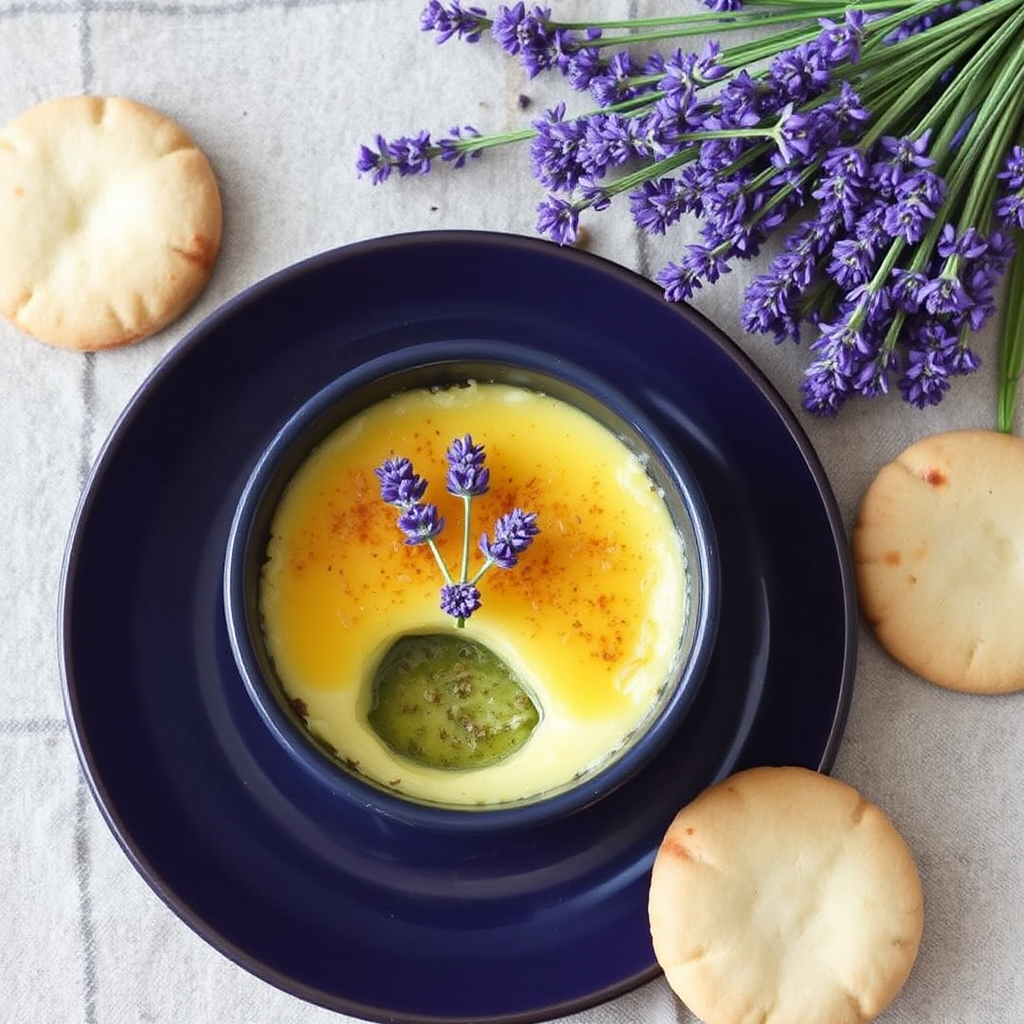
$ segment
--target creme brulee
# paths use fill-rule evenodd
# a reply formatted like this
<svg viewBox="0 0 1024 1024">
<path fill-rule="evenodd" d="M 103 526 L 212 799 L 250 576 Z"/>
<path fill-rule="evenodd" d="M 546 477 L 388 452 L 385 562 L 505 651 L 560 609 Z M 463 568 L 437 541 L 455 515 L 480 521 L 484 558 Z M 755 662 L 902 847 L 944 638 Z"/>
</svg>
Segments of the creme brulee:
<svg viewBox="0 0 1024 1024">
<path fill-rule="evenodd" d="M 267 646 L 287 695 L 304 711 L 309 727 L 361 773 L 412 798 L 458 805 L 505 803 L 558 788 L 610 756 L 645 719 L 677 665 L 687 609 L 686 562 L 682 541 L 664 501 L 636 455 L 613 433 L 573 405 L 536 392 L 500 384 L 469 384 L 461 387 L 407 392 L 381 402 L 338 428 L 311 454 L 290 483 L 274 516 L 259 596 Z M 426 767 L 395 754 L 368 724 L 374 667 L 397 637 L 412 633 L 455 632 L 455 622 L 439 609 L 440 571 L 426 547 L 406 545 L 396 525 L 396 510 L 383 503 L 374 469 L 391 455 L 405 456 L 430 484 L 423 500 L 437 504 L 448 525 L 436 542 L 449 567 L 461 562 L 462 501 L 444 491 L 445 452 L 452 439 L 468 432 L 485 448 L 491 489 L 472 503 L 473 542 L 492 529 L 495 519 L 515 506 L 536 512 L 541 532 L 513 570 L 491 569 L 479 583 L 483 605 L 458 632 L 490 648 L 511 667 L 540 708 L 540 721 L 523 747 L 494 765 L 456 770 Z M 474 568 L 483 559 L 474 546 Z"/>
</svg>

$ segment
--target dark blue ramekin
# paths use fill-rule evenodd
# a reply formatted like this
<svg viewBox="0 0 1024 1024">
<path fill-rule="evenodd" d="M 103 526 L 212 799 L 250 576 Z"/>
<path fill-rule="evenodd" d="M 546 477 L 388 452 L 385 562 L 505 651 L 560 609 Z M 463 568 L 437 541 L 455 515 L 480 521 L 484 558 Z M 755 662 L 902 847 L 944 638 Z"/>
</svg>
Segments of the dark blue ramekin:
<svg viewBox="0 0 1024 1024">
<path fill-rule="evenodd" d="M 714 529 L 694 472 L 655 421 L 612 383 L 543 350 L 501 342 L 469 339 L 413 344 L 371 360 L 346 373 L 301 405 L 271 440 L 252 471 L 240 497 L 229 534 L 224 567 L 224 602 L 232 651 L 246 689 L 268 730 L 313 783 L 345 800 L 393 818 L 436 829 L 479 830 L 536 826 L 571 814 L 607 796 L 647 766 L 679 727 L 701 684 L 714 646 L 719 606 L 719 572 Z M 676 674 L 664 685 L 659 705 L 615 754 L 594 770 L 557 789 L 515 802 L 470 807 L 429 803 L 387 789 L 342 763 L 314 738 L 286 698 L 264 642 L 258 603 L 259 582 L 273 516 L 287 483 L 314 448 L 344 422 L 383 399 L 408 390 L 456 385 L 470 381 L 500 383 L 534 390 L 575 405 L 617 435 L 644 460 L 649 476 L 662 493 L 683 542 L 688 564 L 688 608 Z"/>
</svg>

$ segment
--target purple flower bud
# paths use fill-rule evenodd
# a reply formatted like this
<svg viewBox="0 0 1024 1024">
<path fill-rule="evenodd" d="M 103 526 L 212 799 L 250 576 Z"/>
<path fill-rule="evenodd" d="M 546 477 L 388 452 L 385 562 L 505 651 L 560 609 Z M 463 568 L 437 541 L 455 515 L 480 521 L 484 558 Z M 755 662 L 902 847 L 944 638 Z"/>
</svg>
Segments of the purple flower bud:
<svg viewBox="0 0 1024 1024">
<path fill-rule="evenodd" d="M 865 362 L 853 379 L 853 387 L 858 394 L 867 397 L 873 397 L 887 394 L 889 390 L 889 374 L 895 369 L 898 360 L 894 352 L 887 357 L 880 353 Z"/>
<path fill-rule="evenodd" d="M 603 176 L 609 166 L 621 165 L 634 158 L 651 155 L 652 149 L 642 130 L 643 126 L 639 119 L 615 113 L 597 113 L 587 119 L 583 144 L 580 148 L 579 158 L 587 178 L 598 178 Z"/>
<path fill-rule="evenodd" d="M 649 85 L 639 86 L 632 80 L 643 73 L 628 53 L 619 51 L 609 60 L 603 73 L 596 76 L 591 80 L 589 88 L 592 96 L 602 106 L 609 106 L 651 90 Z"/>
<path fill-rule="evenodd" d="M 1005 182 L 1005 187 L 1011 190 L 1021 189 L 1024 185 L 1024 148 L 1020 145 L 1014 145 L 1004 164 L 1004 169 L 996 174 L 997 179 Z"/>
<path fill-rule="evenodd" d="M 578 231 L 579 209 L 570 201 L 553 196 L 537 205 L 538 213 L 537 229 L 540 234 L 545 235 L 560 245 L 570 245 L 575 242 Z"/>
<path fill-rule="evenodd" d="M 487 492 L 489 484 L 489 471 L 484 465 L 485 458 L 484 446 L 474 444 L 470 434 L 453 440 L 446 454 L 448 469 L 446 476 L 446 489 L 453 495 L 466 497 L 483 495 Z"/>
<path fill-rule="evenodd" d="M 405 136 L 391 142 L 388 147 L 388 156 L 401 177 L 428 173 L 431 166 L 431 156 L 437 154 L 432 145 L 430 133 L 422 131 L 414 136 Z"/>
<path fill-rule="evenodd" d="M 527 513 L 518 507 L 497 519 L 494 529 L 494 539 L 492 543 L 486 534 L 481 537 L 479 546 L 484 555 L 500 568 L 509 569 L 517 564 L 519 555 L 529 547 L 535 536 L 540 532 L 536 524 L 536 513 Z"/>
<path fill-rule="evenodd" d="M 975 259 L 986 251 L 989 243 L 973 228 L 968 228 L 963 234 L 958 236 L 953 225 L 948 223 L 944 226 L 936 248 L 939 254 L 945 259 L 955 255 L 969 259 Z"/>
<path fill-rule="evenodd" d="M 834 67 L 846 60 L 855 65 L 859 60 L 859 52 L 863 35 L 864 11 L 846 10 L 842 26 L 827 18 L 819 18 L 819 24 L 822 28 L 822 32 L 817 41 L 817 45 L 824 55 L 830 66 Z"/>
<path fill-rule="evenodd" d="M 387 180 L 391 174 L 392 166 L 387 156 L 388 144 L 383 136 L 377 135 L 375 139 L 376 151 L 365 145 L 361 145 L 356 164 L 357 172 L 361 175 L 368 172 L 372 174 L 371 182 L 375 185 Z"/>
<path fill-rule="evenodd" d="M 425 493 L 427 481 L 416 474 L 409 459 L 402 457 L 390 457 L 374 470 L 379 480 L 382 499 L 388 504 L 401 508 L 408 508 L 419 502 Z"/>
<path fill-rule="evenodd" d="M 416 504 L 405 509 L 398 520 L 399 529 L 406 535 L 406 545 L 418 545 L 434 539 L 442 532 L 446 521 L 439 516 L 437 507 L 432 504 Z"/>
<path fill-rule="evenodd" d="M 919 291 L 919 296 L 928 312 L 934 315 L 963 313 L 969 309 L 971 301 L 957 276 L 944 274 L 925 283 Z"/>
<path fill-rule="evenodd" d="M 949 359 L 949 373 L 958 375 L 968 375 L 980 368 L 982 361 L 967 345 L 959 344 Z"/>
<path fill-rule="evenodd" d="M 997 201 L 994 207 L 994 214 L 1002 224 L 1006 226 L 1016 225 L 1024 230 L 1024 190 L 1013 192 Z"/>
<path fill-rule="evenodd" d="M 663 289 L 665 299 L 670 302 L 684 302 L 688 300 L 696 289 L 700 288 L 702 283 L 697 274 L 690 268 L 685 266 L 680 263 L 670 262 L 656 274 L 655 280 Z"/>
<path fill-rule="evenodd" d="M 831 256 L 826 268 L 826 273 L 841 287 L 846 290 L 864 283 L 872 277 L 876 258 L 875 247 L 865 240 L 847 238 L 838 240 L 832 248 Z"/>
<path fill-rule="evenodd" d="M 908 355 L 908 366 L 899 381 L 899 386 L 904 400 L 922 409 L 940 402 L 950 385 L 946 363 L 946 356 L 942 350 L 911 348 Z"/>
<path fill-rule="evenodd" d="M 551 10 L 535 6 L 528 14 L 524 2 L 520 2 L 511 7 L 500 7 L 491 27 L 491 34 L 500 47 L 511 56 L 519 56 L 530 77 L 555 65 L 558 54 L 556 32 L 549 26 Z"/>
<path fill-rule="evenodd" d="M 872 171 L 881 181 L 895 186 L 905 177 L 908 170 L 912 168 L 923 168 L 931 166 L 935 162 L 926 155 L 930 144 L 931 130 L 924 131 L 916 140 L 906 137 L 899 138 L 884 136 L 879 144 L 884 158 L 873 166 Z"/>
<path fill-rule="evenodd" d="M 908 197 L 895 205 L 887 208 L 883 220 L 883 227 L 890 237 L 902 237 L 911 244 L 916 244 L 924 235 L 928 222 L 934 217 L 935 211 L 914 197 Z"/>
<path fill-rule="evenodd" d="M 821 94 L 828 86 L 831 80 L 828 65 L 821 50 L 810 44 L 803 44 L 781 53 L 771 62 L 768 75 L 769 81 L 789 100 L 801 102 Z"/>
<path fill-rule="evenodd" d="M 480 592 L 477 587 L 469 583 L 458 582 L 442 585 L 440 593 L 440 607 L 444 613 L 461 621 L 469 618 L 482 604 Z"/>
<path fill-rule="evenodd" d="M 917 312 L 921 304 L 921 290 L 928 280 L 922 272 L 910 271 L 898 267 L 893 270 L 894 282 L 891 291 L 893 302 L 897 308 L 909 313 Z"/>
<path fill-rule="evenodd" d="M 581 154 L 586 152 L 587 121 L 581 118 L 565 120 L 565 103 L 559 103 L 544 113 L 544 117 L 533 122 L 533 126 L 537 133 L 530 147 L 533 176 L 543 185 L 553 191 L 571 191 L 579 182 L 586 170 Z"/>
<path fill-rule="evenodd" d="M 678 221 L 685 211 L 691 207 L 691 195 L 678 179 L 670 177 L 664 177 L 659 179 L 645 181 L 629 196 L 631 212 L 635 223 L 642 229 L 653 234 L 664 234 L 667 228 Z"/>
<path fill-rule="evenodd" d="M 446 7 L 437 0 L 430 0 L 427 6 L 420 15 L 420 26 L 423 31 L 433 31 L 437 33 L 436 43 L 440 44 L 445 42 L 454 35 L 468 43 L 477 43 L 490 23 L 485 10 L 478 7 L 463 8 L 458 0 L 454 0 Z"/>
<path fill-rule="evenodd" d="M 607 68 L 600 50 L 594 47 L 581 47 L 573 52 L 566 63 L 564 73 L 571 87 L 577 91 L 581 91 L 589 89 L 594 79 L 606 72 Z"/>
</svg>

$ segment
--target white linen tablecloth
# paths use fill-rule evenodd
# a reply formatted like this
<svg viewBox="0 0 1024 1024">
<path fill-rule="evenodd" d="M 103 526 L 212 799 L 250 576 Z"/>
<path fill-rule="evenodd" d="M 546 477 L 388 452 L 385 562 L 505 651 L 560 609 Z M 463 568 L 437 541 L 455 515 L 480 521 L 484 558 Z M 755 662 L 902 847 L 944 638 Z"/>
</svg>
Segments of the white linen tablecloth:
<svg viewBox="0 0 1024 1024">
<path fill-rule="evenodd" d="M 373 187 L 353 171 L 358 143 L 423 127 L 444 132 L 456 122 L 494 131 L 523 124 L 519 95 L 532 97 L 531 114 L 563 94 L 561 85 L 531 82 L 491 45 L 438 47 L 417 28 L 422 0 L 0 0 L 0 120 L 5 122 L 38 101 L 61 94 L 126 95 L 152 105 L 182 122 L 209 156 L 220 181 L 225 209 L 224 246 L 210 283 L 194 307 L 160 335 L 120 351 L 85 356 L 53 349 L 0 325 L 0 935 L 0 1021 L 4 1024 L 308 1024 L 345 1019 L 280 992 L 231 963 L 194 935 L 137 876 L 100 817 L 80 772 L 63 712 L 57 654 L 57 593 L 64 544 L 80 491 L 105 436 L 136 387 L 184 334 L 231 296 L 278 269 L 328 248 L 377 235 L 430 228 L 483 228 L 532 235 L 539 188 L 530 180 L 525 150 L 492 153 L 465 169 Z M 972 697 L 941 691 L 900 668 L 862 629 L 859 668 L 848 728 L 834 771 L 890 813 L 918 858 L 926 896 L 926 930 L 915 972 L 883 1019 L 888 1024 L 1019 1024 L 1024 1018 L 1024 696 Z M 894 400 L 854 403 L 833 423 L 800 416 L 829 474 L 848 527 L 876 470 L 910 442 L 933 431 L 994 424 L 994 344 L 991 336 L 978 347 L 989 359 L 975 378 L 958 381 L 947 402 L 923 413 Z M 744 335 L 739 323 L 740 295 L 756 264 L 699 293 L 694 304 L 752 355 L 795 408 L 805 351 Z M 687 228 L 662 241 L 639 236 L 623 207 L 590 220 L 589 248 L 649 276 L 681 250 Z M 572 1017 L 581 1024 L 668 1024 L 692 1019 L 660 978 L 618 999 Z M 664 10 L 656 1 L 580 3 L 558 7 L 623 15 Z"/>
</svg>

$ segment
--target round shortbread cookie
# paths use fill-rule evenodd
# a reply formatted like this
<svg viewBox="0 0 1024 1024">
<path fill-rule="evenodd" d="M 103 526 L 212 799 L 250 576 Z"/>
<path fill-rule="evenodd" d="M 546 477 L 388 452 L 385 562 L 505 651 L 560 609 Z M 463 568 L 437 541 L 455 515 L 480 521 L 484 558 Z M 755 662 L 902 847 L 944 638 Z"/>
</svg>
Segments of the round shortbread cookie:
<svg viewBox="0 0 1024 1024">
<path fill-rule="evenodd" d="M 923 898 L 918 872 L 908 846 L 887 817 L 848 784 L 801 767 L 744 770 L 707 789 L 674 818 L 655 857 L 650 890 L 649 915 L 655 953 L 673 991 L 705 1024 L 861 1024 L 879 1015 L 903 986 L 915 961 L 923 929 Z"/>
<path fill-rule="evenodd" d="M 883 646 L 899 661 L 927 680 L 951 689 L 981 693 L 1004 693 L 1024 688 L 1024 440 L 992 430 L 964 430 L 931 435 L 912 445 L 880 471 L 864 496 L 851 539 L 862 611 Z"/>
<path fill-rule="evenodd" d="M 207 282 L 221 244 L 222 210 L 218 186 L 207 159 L 180 125 L 147 106 L 128 99 L 80 96 L 52 99 L 36 105 L 9 122 L 0 133 L 0 312 L 26 333 L 51 344 L 76 350 L 97 350 L 134 342 L 161 329 L 183 312 Z"/>
</svg>

